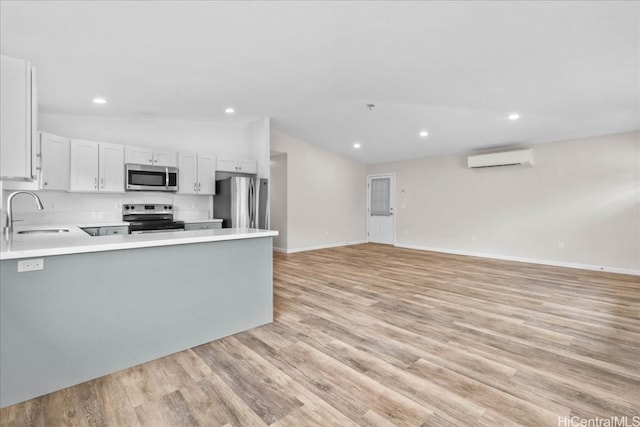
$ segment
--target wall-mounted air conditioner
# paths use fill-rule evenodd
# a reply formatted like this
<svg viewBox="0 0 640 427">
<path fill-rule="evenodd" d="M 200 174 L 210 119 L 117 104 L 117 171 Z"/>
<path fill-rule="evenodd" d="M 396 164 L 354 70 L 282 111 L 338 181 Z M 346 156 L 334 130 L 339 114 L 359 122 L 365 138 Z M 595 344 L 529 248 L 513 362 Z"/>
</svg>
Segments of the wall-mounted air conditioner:
<svg viewBox="0 0 640 427">
<path fill-rule="evenodd" d="M 530 149 L 522 149 L 507 151 L 482 154 L 468 156 L 468 166 L 470 169 L 481 168 L 496 167 L 501 166 L 524 165 L 533 166 L 533 150 L 529 148 Z"/>
</svg>

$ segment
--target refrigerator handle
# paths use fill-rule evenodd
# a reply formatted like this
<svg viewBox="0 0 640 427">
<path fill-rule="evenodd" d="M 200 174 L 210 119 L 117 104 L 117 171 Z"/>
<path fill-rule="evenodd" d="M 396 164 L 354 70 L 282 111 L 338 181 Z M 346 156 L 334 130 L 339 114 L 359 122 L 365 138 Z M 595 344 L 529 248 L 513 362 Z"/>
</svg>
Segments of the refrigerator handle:
<svg viewBox="0 0 640 427">
<path fill-rule="evenodd" d="M 255 228 L 254 222 L 255 214 L 255 195 L 254 180 L 252 179 L 248 182 L 250 182 L 249 189 L 249 227 L 251 228 Z"/>
</svg>

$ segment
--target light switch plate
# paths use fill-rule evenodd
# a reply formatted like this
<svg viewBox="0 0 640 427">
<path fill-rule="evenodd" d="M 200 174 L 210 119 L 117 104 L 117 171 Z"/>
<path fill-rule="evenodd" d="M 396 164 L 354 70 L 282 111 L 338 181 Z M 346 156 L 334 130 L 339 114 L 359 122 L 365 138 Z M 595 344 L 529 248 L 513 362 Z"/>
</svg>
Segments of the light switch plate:
<svg viewBox="0 0 640 427">
<path fill-rule="evenodd" d="M 18 260 L 17 264 L 17 268 L 18 272 L 23 272 L 40 270 L 44 270 L 44 261 L 41 257 L 36 259 Z"/>
</svg>

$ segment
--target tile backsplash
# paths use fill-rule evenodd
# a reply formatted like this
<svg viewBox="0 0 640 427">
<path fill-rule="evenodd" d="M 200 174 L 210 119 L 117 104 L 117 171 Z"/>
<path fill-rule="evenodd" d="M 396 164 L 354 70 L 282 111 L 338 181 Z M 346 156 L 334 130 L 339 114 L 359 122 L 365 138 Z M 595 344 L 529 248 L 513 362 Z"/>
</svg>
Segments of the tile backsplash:
<svg viewBox="0 0 640 427">
<path fill-rule="evenodd" d="M 16 196 L 13 200 L 13 215 L 15 220 L 23 220 L 18 224 L 85 224 L 109 222 L 117 222 L 122 220 L 122 205 L 130 203 L 149 203 L 172 204 L 174 208 L 174 215 L 177 220 L 193 220 L 208 219 L 212 217 L 213 201 L 213 196 L 183 195 L 160 192 L 132 192 L 113 194 L 72 193 L 48 191 L 35 191 L 43 202 L 44 210 L 38 210 L 32 197 L 25 195 Z M 6 199 L 13 192 L 5 189 L 2 193 L 2 218 L 3 222 L 6 215 Z"/>
</svg>

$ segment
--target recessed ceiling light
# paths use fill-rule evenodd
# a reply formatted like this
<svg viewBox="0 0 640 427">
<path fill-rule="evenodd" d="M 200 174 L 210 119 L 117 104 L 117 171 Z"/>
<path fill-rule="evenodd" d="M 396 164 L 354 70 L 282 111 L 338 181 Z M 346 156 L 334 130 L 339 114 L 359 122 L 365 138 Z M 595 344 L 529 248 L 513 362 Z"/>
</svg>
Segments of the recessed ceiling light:
<svg viewBox="0 0 640 427">
<path fill-rule="evenodd" d="M 357 142 L 353 144 L 353 146 L 356 150 L 357 149 L 361 148 L 361 144 Z"/>
<path fill-rule="evenodd" d="M 230 107 L 228 108 L 226 108 L 225 111 L 226 114 L 233 114 L 235 111 L 235 109 Z"/>
<path fill-rule="evenodd" d="M 514 120 L 516 120 L 520 118 L 519 114 L 515 113 L 511 113 L 513 114 L 510 114 L 508 118 L 513 121 Z"/>
<path fill-rule="evenodd" d="M 98 104 L 105 104 L 107 103 L 106 99 L 98 97 L 93 99 L 93 103 Z"/>
<path fill-rule="evenodd" d="M 422 137 L 427 137 L 429 135 L 428 132 L 423 130 L 424 131 L 421 131 L 419 135 Z"/>
</svg>

